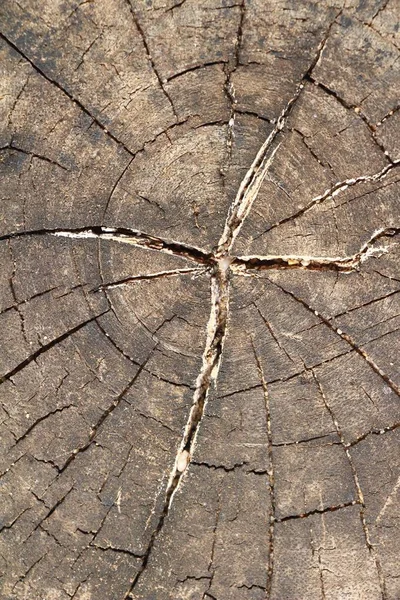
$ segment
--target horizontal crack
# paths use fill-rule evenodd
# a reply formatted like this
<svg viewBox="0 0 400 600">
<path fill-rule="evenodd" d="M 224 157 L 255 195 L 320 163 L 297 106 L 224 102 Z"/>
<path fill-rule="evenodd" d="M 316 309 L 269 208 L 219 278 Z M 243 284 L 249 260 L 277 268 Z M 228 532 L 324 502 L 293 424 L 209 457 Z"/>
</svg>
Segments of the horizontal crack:
<svg viewBox="0 0 400 600">
<path fill-rule="evenodd" d="M 315 509 L 302 513 L 294 515 L 290 515 L 280 518 L 276 518 L 275 521 L 281 523 L 290 520 L 306 518 L 312 515 L 319 514 L 323 514 L 329 512 L 334 512 L 341 509 L 360 504 L 360 502 L 354 500 L 349 502 L 327 507 L 320 509 Z"/>
<path fill-rule="evenodd" d="M 208 265 L 216 263 L 211 253 L 207 253 L 198 248 L 177 242 L 170 241 L 129 228 L 121 227 L 88 226 L 84 227 L 67 229 L 61 228 L 47 228 L 35 230 L 21 231 L 12 232 L 0 236 L 0 241 L 23 237 L 51 235 L 75 239 L 82 239 L 97 238 L 125 243 L 178 255 L 198 263 Z"/>
<path fill-rule="evenodd" d="M 202 264 L 210 264 L 213 260 L 212 255 L 208 254 L 197 248 L 177 242 L 170 242 L 158 237 L 128 228 L 122 227 L 94 227 L 90 228 L 86 228 L 80 231 L 68 230 L 59 230 L 53 234 L 59 236 L 75 238 L 87 238 L 92 237 L 145 247 L 181 256 Z"/>
<path fill-rule="evenodd" d="M 279 447 L 294 446 L 302 444 L 306 444 L 313 441 L 327 439 L 327 445 L 336 445 L 340 444 L 340 442 L 332 440 L 332 435 L 336 435 L 336 431 L 332 431 L 328 433 L 294 441 L 286 442 L 273 443 L 272 446 L 275 447 Z"/>
<path fill-rule="evenodd" d="M 106 289 L 111 289 L 127 285 L 131 283 L 135 283 L 137 281 L 148 280 L 181 275 L 189 273 L 196 274 L 204 273 L 206 269 L 199 267 L 201 268 L 193 268 L 179 269 L 154 273 L 140 275 L 128 277 L 117 281 L 106 283 L 100 285 L 92 291 L 94 292 Z"/>
<path fill-rule="evenodd" d="M 138 554 L 135 553 L 129 550 L 120 548 L 117 548 L 109 544 L 108 544 L 104 546 L 90 542 L 89 546 L 100 550 L 106 552 L 110 551 L 127 555 L 138 559 L 143 559 L 142 555 Z M 81 530 L 79 530 L 83 533 L 88 533 Z"/>
<path fill-rule="evenodd" d="M 218 471 L 231 472 L 236 471 L 236 469 L 244 469 L 246 473 L 257 475 L 268 475 L 268 471 L 261 469 L 258 470 L 249 468 L 249 464 L 246 460 L 232 465 L 233 466 L 228 466 L 221 464 L 214 465 L 205 461 L 191 461 L 191 465 L 208 468 L 209 469 Z"/>
<path fill-rule="evenodd" d="M 1 151 L 10 150 L 23 154 L 32 158 L 36 158 L 40 160 L 44 161 L 54 166 L 61 168 L 62 170 L 69 171 L 66 167 L 56 161 L 53 160 L 46 156 L 22 149 L 11 143 L 7 145 L 0 148 Z"/>
<path fill-rule="evenodd" d="M 301 269 L 323 271 L 329 271 L 350 272 L 356 270 L 359 265 L 370 257 L 385 251 L 383 248 L 371 248 L 372 244 L 383 237 L 390 237 L 400 233 L 400 228 L 383 228 L 374 232 L 368 241 L 364 243 L 358 252 L 352 256 L 342 257 L 324 257 L 302 256 L 277 256 L 273 255 L 269 256 L 252 256 L 236 257 L 232 259 L 232 269 L 241 272 L 245 269 L 251 270 L 286 269 Z"/>
<path fill-rule="evenodd" d="M 368 431 L 364 433 L 354 440 L 345 444 L 345 448 L 350 448 L 356 445 L 360 442 L 364 440 L 371 435 L 383 435 L 389 432 L 394 431 L 400 427 L 400 422 L 397 422 L 391 425 L 379 428 L 375 428 Z"/>
<path fill-rule="evenodd" d="M 202 64 L 187 68 L 167 78 L 166 79 L 165 81 L 169 83 L 169 82 L 186 74 L 192 72 L 198 71 L 204 68 L 217 65 L 225 65 L 227 61 L 221 60 L 217 61 L 214 61 L 206 62 Z"/>
</svg>

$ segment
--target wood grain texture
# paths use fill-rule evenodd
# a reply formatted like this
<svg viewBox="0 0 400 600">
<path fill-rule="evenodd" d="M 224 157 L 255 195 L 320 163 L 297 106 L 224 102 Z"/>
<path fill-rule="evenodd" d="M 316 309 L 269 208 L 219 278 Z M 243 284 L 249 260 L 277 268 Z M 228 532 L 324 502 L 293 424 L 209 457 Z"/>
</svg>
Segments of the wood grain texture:
<svg viewBox="0 0 400 600">
<path fill-rule="evenodd" d="M 400 600 L 399 570 L 400 276 L 399 0 L 228 1 L 224 0 L 4 0 L 0 7 L 0 173 L 0 598 L 13 600 Z"/>
</svg>

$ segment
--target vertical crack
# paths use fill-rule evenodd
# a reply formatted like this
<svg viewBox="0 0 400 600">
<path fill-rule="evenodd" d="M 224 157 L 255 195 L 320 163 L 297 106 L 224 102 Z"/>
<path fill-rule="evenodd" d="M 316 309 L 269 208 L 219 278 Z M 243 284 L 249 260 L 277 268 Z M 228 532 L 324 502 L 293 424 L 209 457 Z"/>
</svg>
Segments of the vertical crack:
<svg viewBox="0 0 400 600">
<path fill-rule="evenodd" d="M 178 122 L 178 116 L 175 107 L 171 98 L 165 87 L 164 82 L 158 70 L 152 57 L 148 43 L 145 34 L 137 16 L 133 8 L 131 1 L 127 0 L 132 19 L 141 38 L 146 54 L 148 60 L 162 90 L 170 105 L 175 118 Z"/>
<path fill-rule="evenodd" d="M 365 505 L 363 493 L 360 484 L 357 472 L 351 456 L 350 451 L 346 443 L 340 426 L 335 414 L 326 397 L 321 384 L 316 375 L 314 369 L 310 369 L 314 380 L 317 385 L 324 404 L 329 413 L 345 453 L 352 472 L 355 487 L 357 495 L 357 502 L 360 507 L 360 518 L 368 550 L 375 563 L 378 575 L 381 592 L 382 600 L 386 600 L 387 596 L 385 582 L 380 561 L 370 540 L 370 536 L 365 515 Z"/>
<path fill-rule="evenodd" d="M 11 261 L 13 266 L 11 274 L 9 280 L 9 284 L 11 293 L 14 303 L 14 307 L 18 314 L 20 321 L 21 327 L 21 331 L 25 342 L 28 348 L 30 347 L 29 341 L 27 335 L 25 325 L 25 321 L 23 313 L 20 309 L 20 304 L 17 297 L 15 289 L 14 281 L 16 274 L 17 266 L 12 246 L 10 240 L 8 240 L 8 247 Z"/>
<path fill-rule="evenodd" d="M 266 418 L 266 423 L 268 446 L 268 459 L 269 465 L 268 470 L 269 488 L 270 492 L 271 510 L 269 529 L 269 552 L 267 569 L 266 598 L 270 598 L 272 585 L 272 581 L 274 561 L 274 542 L 276 514 L 274 483 L 273 447 L 272 440 L 271 417 L 270 409 L 269 395 L 262 365 L 254 345 L 253 339 L 251 338 L 252 345 L 257 367 L 262 385 L 264 395 Z"/>
<path fill-rule="evenodd" d="M 325 586 L 323 576 L 323 569 L 321 553 L 321 545 L 317 546 L 316 542 L 313 538 L 313 531 L 311 526 L 309 527 L 310 539 L 311 550 L 313 558 L 316 554 L 317 555 L 320 586 L 321 596 L 321 600 L 326 600 Z"/>
<path fill-rule="evenodd" d="M 31 76 L 31 72 L 30 74 L 28 74 L 27 78 L 17 95 L 9 112 L 7 122 L 6 128 L 10 130 L 12 123 L 12 117 L 17 105 L 27 86 L 29 82 Z"/>
<path fill-rule="evenodd" d="M 218 491 L 218 502 L 215 520 L 213 530 L 213 538 L 210 556 L 210 559 L 208 567 L 208 571 L 211 573 L 209 583 L 207 590 L 203 593 L 203 600 L 206 598 L 210 591 L 212 586 L 213 580 L 215 573 L 215 569 L 216 568 L 212 569 L 214 562 L 215 550 L 217 538 L 217 531 L 220 519 L 221 512 L 222 508 L 221 505 L 222 483 Z"/>
<path fill-rule="evenodd" d="M 133 154 L 135 155 L 132 155 L 116 180 L 115 183 L 112 188 L 107 199 L 103 212 L 103 220 L 104 220 L 107 214 L 109 206 L 115 191 L 120 182 L 131 165 L 133 161 L 137 154 Z"/>
<path fill-rule="evenodd" d="M 125 599 L 133 598 L 132 593 L 146 568 L 157 538 L 162 530 L 172 504 L 174 495 L 190 462 L 195 447 L 197 435 L 202 420 L 210 389 L 217 379 L 226 333 L 229 309 L 229 260 L 221 258 L 215 266 L 211 279 L 211 311 L 207 329 L 207 338 L 202 361 L 202 367 L 196 382 L 196 387 L 190 412 L 169 478 L 165 493 L 164 505 L 157 524 L 152 534 L 140 569 L 133 580 L 129 590 L 125 595 Z"/>
<path fill-rule="evenodd" d="M 240 54 L 243 36 L 243 27 L 246 10 L 245 0 L 242 0 L 240 7 L 240 13 L 234 54 L 232 64 L 233 65 L 225 64 L 224 69 L 226 78 L 225 80 L 224 89 L 225 95 L 230 104 L 230 116 L 228 124 L 227 143 L 227 154 L 225 162 L 221 169 L 222 174 L 224 177 L 232 156 L 232 148 L 234 137 L 234 132 L 236 109 L 237 99 L 236 101 L 235 90 L 231 80 L 232 75 L 237 69 L 240 63 Z"/>
<path fill-rule="evenodd" d="M 279 348 L 294 365 L 295 363 L 293 359 L 280 342 L 271 325 L 267 319 L 263 314 L 256 303 L 252 301 L 252 305 L 254 306 L 269 332 L 274 340 L 276 344 Z"/>
<path fill-rule="evenodd" d="M 217 248 L 216 256 L 224 256 L 229 252 L 249 212 L 272 162 L 275 154 L 279 147 L 279 143 L 274 145 L 278 135 L 284 127 L 297 101 L 301 95 L 305 83 L 311 75 L 320 58 L 334 23 L 341 12 L 341 10 L 330 24 L 317 49 L 317 51 L 311 63 L 298 84 L 294 94 L 282 111 L 277 120 L 274 128 L 258 152 L 251 166 L 247 172 L 240 185 L 238 192 L 229 212 L 226 222 L 225 227 Z"/>
</svg>

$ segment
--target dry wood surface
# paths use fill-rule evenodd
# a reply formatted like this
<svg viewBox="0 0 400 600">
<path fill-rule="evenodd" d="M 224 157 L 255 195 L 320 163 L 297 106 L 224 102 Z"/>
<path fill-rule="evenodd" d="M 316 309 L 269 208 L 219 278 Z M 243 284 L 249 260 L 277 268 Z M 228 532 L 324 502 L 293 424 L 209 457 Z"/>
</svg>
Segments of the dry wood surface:
<svg viewBox="0 0 400 600">
<path fill-rule="evenodd" d="M 400 0 L 1 0 L 0 7 L 0 591 L 0 600 L 400 600 L 400 104 Z"/>
</svg>

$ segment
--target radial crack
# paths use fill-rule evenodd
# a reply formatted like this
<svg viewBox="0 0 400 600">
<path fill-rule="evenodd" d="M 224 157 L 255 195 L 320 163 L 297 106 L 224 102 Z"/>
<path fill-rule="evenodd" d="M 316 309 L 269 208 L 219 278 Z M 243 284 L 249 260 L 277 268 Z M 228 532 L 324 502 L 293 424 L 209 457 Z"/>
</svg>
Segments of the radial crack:
<svg viewBox="0 0 400 600">
<path fill-rule="evenodd" d="M 360 503 L 355 501 L 348 502 L 332 506 L 330 506 L 320 509 L 316 509 L 306 512 L 298 514 L 286 516 L 275 520 L 280 523 L 291 520 L 301 519 L 306 518 L 312 515 L 319 514 L 323 514 L 329 512 L 334 512 Z"/>
<path fill-rule="evenodd" d="M 85 321 L 70 329 L 61 335 L 54 339 L 48 343 L 42 346 L 28 357 L 7 373 L 0 377 L 0 384 L 1 384 L 10 379 L 27 366 L 32 362 L 36 360 L 40 355 L 46 352 L 66 339 L 99 317 L 107 313 L 109 309 Z"/>
<path fill-rule="evenodd" d="M 16 439 L 16 445 L 26 438 L 39 424 L 55 414 L 63 412 L 63 411 L 76 406 L 73 404 L 69 404 L 53 410 L 40 417 L 33 422 L 23 434 Z"/>
<path fill-rule="evenodd" d="M 134 276 L 127 277 L 123 279 L 116 281 L 102 284 L 97 287 L 92 291 L 94 292 L 106 289 L 112 289 L 125 286 L 138 281 L 155 279 L 176 276 L 189 273 L 196 274 L 204 273 L 205 269 L 201 267 L 199 268 L 186 268 L 164 271 L 153 273 Z"/>
<path fill-rule="evenodd" d="M 298 84 L 294 94 L 282 111 L 277 120 L 274 128 L 258 152 L 253 162 L 242 181 L 235 199 L 230 209 L 225 225 L 224 231 L 219 241 L 216 256 L 224 256 L 229 252 L 246 218 L 249 213 L 263 181 L 279 147 L 279 144 L 273 145 L 278 135 L 285 125 L 297 101 L 301 95 L 304 85 L 305 80 L 309 77 L 319 60 L 328 38 L 332 27 L 336 19 L 339 15 L 341 10 L 335 17 L 329 26 L 325 35 L 318 46 L 316 54 L 308 68 Z"/>
<path fill-rule="evenodd" d="M 254 306 L 265 325 L 275 342 L 279 348 L 286 356 L 290 361 L 290 362 L 294 363 L 293 359 L 292 358 L 281 343 L 280 342 L 271 325 L 267 319 L 261 311 L 255 302 L 252 303 L 253 307 Z"/>
<path fill-rule="evenodd" d="M 103 213 L 103 219 L 104 219 L 106 215 L 113 195 L 117 187 L 127 171 L 131 165 L 138 152 L 136 153 L 130 157 L 127 163 L 116 180 L 110 192 L 105 205 Z"/>
<path fill-rule="evenodd" d="M 233 60 L 233 64 L 225 64 L 224 70 L 226 78 L 224 85 L 224 93 L 230 105 L 230 118 L 228 124 L 227 147 L 227 157 L 225 163 L 221 169 L 221 172 L 224 176 L 232 156 L 232 148 L 234 137 L 234 127 L 237 101 L 235 95 L 235 90 L 231 80 L 232 75 L 238 68 L 240 61 L 240 53 L 243 35 L 243 28 L 245 13 L 246 13 L 245 0 L 242 0 L 240 7 L 240 13 Z"/>
<path fill-rule="evenodd" d="M 400 422 L 393 423 L 394 424 L 377 429 L 372 429 L 364 433 L 358 437 L 354 440 L 346 444 L 346 447 L 350 448 L 356 445 L 371 435 L 383 435 L 389 432 L 395 431 L 396 429 L 400 427 Z"/>
<path fill-rule="evenodd" d="M 166 252 L 167 253 L 182 256 L 196 262 L 203 264 L 209 264 L 212 260 L 212 256 L 204 252 L 198 248 L 176 242 L 170 242 L 158 237 L 147 234 L 133 229 L 122 227 L 109 228 L 105 227 L 93 227 L 91 228 L 84 228 L 80 230 L 60 230 L 52 232 L 54 236 L 74 238 L 97 238 L 144 247 Z"/>
<path fill-rule="evenodd" d="M 264 395 L 266 419 L 266 423 L 268 446 L 268 460 L 269 464 L 268 469 L 269 486 L 271 506 L 271 511 L 269 529 L 269 555 L 267 569 L 266 593 L 268 599 L 271 593 L 274 559 L 274 547 L 275 525 L 276 519 L 275 486 L 273 455 L 273 448 L 271 422 L 271 417 L 268 388 L 262 365 L 259 357 L 255 348 L 253 339 L 251 339 L 254 355 L 262 386 Z"/>
<path fill-rule="evenodd" d="M 295 213 L 276 222 L 252 239 L 257 239 L 266 233 L 274 229 L 287 222 L 292 221 L 309 211 L 315 206 L 335 197 L 350 188 L 360 183 L 381 181 L 383 179 L 394 169 L 400 165 L 400 160 L 396 160 L 391 164 L 387 165 L 377 173 L 370 175 L 363 175 L 358 177 L 345 180 L 336 183 L 322 194 L 315 197 L 307 204 Z"/>
<path fill-rule="evenodd" d="M 386 252 L 386 250 L 381 248 L 373 248 L 372 245 L 382 237 L 393 236 L 400 233 L 400 228 L 382 228 L 375 231 L 371 236 L 368 241 L 363 244 L 358 252 L 350 256 L 340 257 L 324 257 L 292 255 L 248 256 L 243 256 L 235 257 L 232 262 L 232 270 L 242 273 L 246 270 L 297 269 L 324 271 L 351 272 L 357 270 L 360 265 L 366 260 L 372 256 Z"/>
<path fill-rule="evenodd" d="M 327 318 L 307 304 L 304 300 L 298 297 L 292 292 L 283 287 L 272 280 L 267 278 L 270 283 L 301 304 L 308 310 L 314 314 L 317 314 L 318 318 L 331 330 L 343 340 L 358 354 L 365 360 L 375 373 L 379 375 L 398 397 L 400 397 L 400 389 L 395 382 L 391 380 L 389 376 L 381 370 L 367 354 L 363 349 L 358 346 L 351 336 L 345 333 L 340 329 L 334 326 L 334 324 Z"/>
<path fill-rule="evenodd" d="M 68 171 L 66 167 L 56 161 L 53 160 L 46 156 L 22 149 L 11 143 L 1 148 L 0 149 L 1 151 L 10 150 L 23 154 L 31 158 L 35 158 L 39 160 L 44 161 L 54 166 L 56 166 L 63 170 Z"/>
<path fill-rule="evenodd" d="M 310 369 L 315 382 L 317 385 L 323 402 L 330 415 L 343 448 L 353 475 L 354 484 L 357 492 L 357 502 L 360 506 L 360 518 L 364 533 L 367 547 L 375 563 L 379 579 L 381 591 L 382 599 L 386 600 L 386 588 L 380 561 L 370 540 L 370 536 L 365 516 L 365 506 L 364 497 L 357 472 L 350 453 L 348 446 L 346 445 L 342 431 L 335 414 L 327 399 L 321 384 L 316 375 L 314 370 Z"/>
<path fill-rule="evenodd" d="M 206 591 L 203 595 L 203 599 L 211 589 L 215 572 L 215 568 L 213 569 L 214 560 L 217 537 L 217 532 L 221 514 L 221 501 L 222 487 L 223 483 L 222 482 L 218 490 L 218 499 L 216 515 L 214 524 L 213 529 L 213 537 L 210 558 L 207 571 L 210 572 L 209 581 L 208 587 Z"/>
<path fill-rule="evenodd" d="M 161 88 L 171 107 L 173 113 L 177 121 L 179 116 L 177 115 L 175 107 L 171 98 L 165 87 L 164 82 L 162 78 L 159 73 L 151 54 L 150 50 L 144 31 L 134 10 L 131 1 L 127 0 L 128 5 L 135 25 L 138 32 L 142 40 L 143 46 L 144 46 L 147 58 L 156 77 Z"/>
<path fill-rule="evenodd" d="M 385 156 L 385 158 L 389 163 L 394 164 L 394 161 L 390 158 L 389 153 L 376 137 L 376 126 L 372 125 L 365 114 L 359 106 L 347 102 L 336 92 L 323 83 L 314 79 L 310 74 L 306 77 L 308 81 L 321 89 L 327 94 L 335 98 L 342 106 L 348 110 L 353 111 L 363 120 L 367 127 L 371 138 L 373 142 Z M 372 29 L 376 30 L 370 25 Z"/>
<path fill-rule="evenodd" d="M 132 597 L 132 593 L 146 568 L 156 540 L 161 532 L 166 518 L 172 504 L 174 495 L 190 462 L 196 443 L 196 439 L 203 416 L 211 385 L 216 381 L 227 328 L 229 296 L 229 261 L 222 259 L 216 265 L 211 278 L 211 311 L 207 331 L 207 339 L 203 356 L 202 367 L 197 379 L 192 405 L 184 432 L 177 453 L 173 467 L 170 473 L 165 493 L 164 506 L 157 524 L 152 534 L 139 571 L 136 575 L 125 597 L 127 599 Z"/>
<path fill-rule="evenodd" d="M 0 236 L 0 241 L 23 237 L 51 235 L 75 239 L 85 239 L 90 238 L 105 239 L 166 252 L 166 253 L 173 254 L 186 258 L 194 262 L 208 265 L 215 264 L 215 260 L 213 256 L 196 247 L 172 241 L 171 242 L 158 237 L 147 234 L 138 230 L 124 227 L 114 227 L 88 226 L 86 227 L 66 229 L 60 228 L 48 228 L 44 229 L 12 232 Z"/>
<path fill-rule="evenodd" d="M 124 148 L 124 149 L 130 156 L 134 156 L 131 150 L 120 140 L 113 135 L 84 105 L 61 85 L 60 83 L 50 77 L 24 53 L 10 40 L 0 31 L 0 38 L 4 40 L 8 45 L 33 67 L 34 70 L 63 93 L 87 115 L 91 118 L 94 123 L 100 127 L 105 134 L 115 142 Z"/>
<path fill-rule="evenodd" d="M 78 455 L 86 451 L 92 443 L 95 436 L 103 424 L 118 406 L 137 379 L 156 350 L 157 346 L 155 346 L 144 361 L 139 367 L 136 373 L 121 392 L 107 409 L 103 411 L 96 423 L 92 427 L 88 439 L 84 445 L 74 450 L 60 469 L 60 473 L 64 471 L 76 457 Z"/>
<path fill-rule="evenodd" d="M 133 591 L 145 570 L 166 521 L 176 492 L 186 476 L 196 444 L 211 389 L 217 379 L 227 328 L 229 309 L 229 270 L 238 275 L 271 269 L 295 269 L 352 272 L 371 256 L 386 249 L 372 247 L 374 243 L 382 237 L 400 233 L 400 229 L 378 229 L 355 255 L 342 257 L 287 256 L 255 256 L 229 257 L 229 253 L 240 230 L 250 211 L 279 146 L 279 136 L 302 92 L 305 81 L 313 81 L 312 72 L 322 53 L 337 15 L 329 27 L 308 70 L 298 83 L 294 94 L 285 107 L 276 122 L 273 130 L 260 149 L 242 181 L 225 223 L 225 228 L 214 255 L 196 247 L 150 235 L 130 228 L 97 226 L 72 229 L 45 229 L 28 232 L 17 232 L 2 236 L 0 240 L 35 235 L 51 235 L 75 239 L 93 238 L 118 242 L 171 254 L 193 261 L 197 266 L 193 268 L 185 268 L 127 277 L 118 281 L 104 282 L 93 291 L 112 289 L 143 280 L 177 276 L 181 274 L 211 272 L 211 310 L 201 370 L 196 380 L 194 395 L 188 418 L 165 490 L 162 509 L 145 552 L 138 556 L 126 550 L 107 545 L 103 547 L 89 544 L 102 550 L 125 553 L 142 559 L 142 564 L 124 599 L 132 598 Z M 310 369 L 330 414 L 340 440 L 333 443 L 342 445 L 351 466 L 358 500 L 277 519 L 275 509 L 273 450 L 268 389 L 261 362 L 252 340 L 254 355 L 261 382 L 257 387 L 263 388 L 265 404 L 267 437 L 268 471 L 271 505 L 269 524 L 269 553 L 265 594 L 270 597 L 274 562 L 274 528 L 276 522 L 307 517 L 356 505 L 360 505 L 361 519 L 368 548 L 375 559 L 381 583 L 382 597 L 386 597 L 382 570 L 371 543 L 364 513 L 364 501 L 358 478 L 350 453 L 351 447 L 369 435 L 385 433 L 399 427 L 398 423 L 379 431 L 371 430 L 353 442 L 345 443 L 340 427 L 325 397 L 314 370 Z M 305 213 L 314 206 L 343 192 L 359 183 L 380 181 L 400 164 L 399 159 L 373 175 L 365 175 L 336 183 L 331 188 L 312 200 L 295 214 L 272 225 L 272 229 Z M 242 0 L 240 15 L 233 67 L 229 68 L 224 60 L 187 69 L 185 73 L 210 64 L 225 64 L 225 92 L 231 103 L 231 117 L 228 126 L 228 148 L 230 153 L 233 136 L 236 101 L 230 75 L 238 67 L 246 0 Z M 318 314 L 303 300 L 274 282 L 269 281 L 318 316 L 323 323 L 348 344 L 346 353 L 356 351 L 371 367 L 400 396 L 400 390 L 348 334 L 344 333 L 333 324 L 331 320 Z M 147 363 L 155 348 L 138 369 L 135 375 L 91 428 L 84 444 L 73 452 L 59 471 L 64 471 L 77 455 L 90 447 L 99 429 L 118 406 Z M 105 211 L 116 188 L 136 155 L 114 136 L 77 100 L 57 82 L 49 77 L 4 36 L 0 34 L 37 72 L 64 93 L 112 139 L 123 146 L 131 157 L 111 190 Z M 108 311 L 106 311 L 72 329 L 34 353 L 3 378 L 0 383 L 11 377 L 44 352 Z M 133 10 L 131 2 L 127 0 L 134 20 L 144 45 L 148 60 L 176 116 L 174 106 L 164 86 L 166 81 L 161 78 L 153 61 L 147 41 Z M 214 550 L 220 510 L 219 505 L 214 528 L 214 537 L 208 570 L 212 575 L 192 579 L 209 579 L 209 586 L 203 597 L 214 598 L 209 591 L 212 583 Z M 44 419 L 74 405 L 68 405 L 50 412 L 33 423 L 20 439 L 24 438 Z M 247 463 L 235 464 L 232 468 L 193 461 L 191 463 L 226 471 L 241 467 Z M 15 150 L 64 168 L 46 157 L 15 148 Z M 43 520 L 49 517 L 73 489 L 72 487 L 64 497 L 53 506 Z M 101 330 L 124 356 L 135 362 L 121 350 L 99 324 Z M 329 436 L 325 435 L 275 446 L 295 444 Z M 262 586 L 242 584 L 239 588 L 264 590 Z M 279 342 L 267 320 L 260 313 L 272 336 Z M 139 412 L 143 417 L 153 419 L 172 432 L 169 427 L 153 417 Z M 168 11 L 186 2 L 182 0 Z M 265 475 L 266 471 L 249 471 Z M 156 341 L 155 333 L 146 328 Z M 243 112 L 261 118 L 257 113 Z M 80 583 L 72 596 L 78 593 Z M 287 378 L 297 377 L 298 373 Z"/>
</svg>

